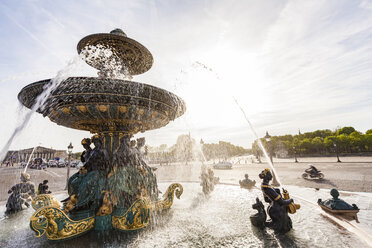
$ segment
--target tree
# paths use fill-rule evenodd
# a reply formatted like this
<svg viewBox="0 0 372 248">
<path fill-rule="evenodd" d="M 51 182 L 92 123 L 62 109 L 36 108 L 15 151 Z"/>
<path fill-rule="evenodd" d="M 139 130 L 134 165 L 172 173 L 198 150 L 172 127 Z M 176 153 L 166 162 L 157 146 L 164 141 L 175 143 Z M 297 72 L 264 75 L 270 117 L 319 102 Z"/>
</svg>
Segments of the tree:
<svg viewBox="0 0 372 248">
<path fill-rule="evenodd" d="M 354 129 L 356 128 L 350 127 L 345 127 L 341 128 L 339 131 L 338 129 L 337 135 L 346 134 L 344 135 L 349 135 L 357 130 Z"/>
<path fill-rule="evenodd" d="M 355 131 L 349 135 L 350 142 L 351 152 L 359 152 L 363 150 L 364 150 L 363 143 L 362 144 L 362 139 L 363 135 L 359 132 Z"/>
<path fill-rule="evenodd" d="M 329 152 L 333 151 L 334 145 L 337 141 L 337 137 L 335 136 L 329 136 L 325 138 L 323 142 L 325 147 Z"/>
<path fill-rule="evenodd" d="M 363 143 L 364 145 L 366 150 L 371 152 L 372 150 L 372 134 L 367 134 L 363 136 Z"/>
<path fill-rule="evenodd" d="M 317 150 L 317 153 L 321 154 L 321 152 L 324 148 L 324 146 L 323 139 L 319 137 L 314 137 L 316 138 L 313 138 L 311 142 L 312 142 L 312 146 Z"/>
<path fill-rule="evenodd" d="M 350 139 L 348 135 L 344 134 L 341 134 L 337 136 L 337 140 L 338 142 L 336 143 L 340 152 L 351 152 L 350 145 Z"/>
</svg>

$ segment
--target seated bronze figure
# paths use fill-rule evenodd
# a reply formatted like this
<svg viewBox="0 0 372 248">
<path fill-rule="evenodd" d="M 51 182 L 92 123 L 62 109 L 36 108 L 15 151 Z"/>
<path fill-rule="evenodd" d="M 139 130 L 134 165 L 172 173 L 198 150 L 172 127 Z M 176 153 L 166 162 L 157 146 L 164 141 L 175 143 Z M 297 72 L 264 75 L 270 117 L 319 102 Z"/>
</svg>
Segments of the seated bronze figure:
<svg viewBox="0 0 372 248">
<path fill-rule="evenodd" d="M 7 201 L 6 206 L 6 214 L 11 214 L 23 210 L 22 205 L 24 204 L 28 207 L 30 206 L 28 202 L 32 200 L 32 199 L 35 195 L 35 187 L 33 183 L 31 182 L 30 175 L 26 173 L 22 172 L 24 173 L 21 173 L 21 183 L 19 183 L 13 186 L 8 192 L 10 195 Z"/>
<path fill-rule="evenodd" d="M 279 233 L 285 233 L 291 230 L 292 226 L 292 222 L 290 216 L 289 218 L 288 213 L 294 213 L 301 206 L 293 203 L 293 199 L 290 199 L 287 191 L 283 189 L 283 197 L 279 188 L 275 188 L 269 184 L 273 177 L 269 169 L 265 169 L 258 175 L 262 180 L 261 188 L 264 198 L 265 202 L 270 204 L 267 209 L 267 212 L 271 219 L 272 220 L 266 221 L 266 213 L 263 206 L 262 202 L 257 198 L 256 203 L 252 205 L 253 208 L 259 211 L 259 212 L 251 216 L 251 223 L 255 226 L 261 228 L 268 227 L 273 229 Z"/>
</svg>

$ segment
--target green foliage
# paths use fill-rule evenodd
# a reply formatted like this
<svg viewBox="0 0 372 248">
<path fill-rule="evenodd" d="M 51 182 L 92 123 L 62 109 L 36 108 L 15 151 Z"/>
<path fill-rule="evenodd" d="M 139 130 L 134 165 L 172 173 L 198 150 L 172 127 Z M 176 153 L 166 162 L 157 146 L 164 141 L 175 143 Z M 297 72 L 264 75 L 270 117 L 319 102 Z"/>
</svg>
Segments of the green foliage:
<svg viewBox="0 0 372 248">
<path fill-rule="evenodd" d="M 80 159 L 82 152 L 77 152 L 72 154 L 72 159 L 76 159 L 74 160 Z"/>
<path fill-rule="evenodd" d="M 344 135 L 349 135 L 354 132 L 357 131 L 352 127 L 344 127 L 340 129 L 337 133 L 337 135 L 346 134 Z"/>
<path fill-rule="evenodd" d="M 334 132 L 328 129 L 322 130 L 317 130 L 313 132 L 308 132 L 301 134 L 294 135 L 272 136 L 270 145 L 266 144 L 266 140 L 261 139 L 266 150 L 273 155 L 274 155 L 284 148 L 288 153 L 290 155 L 294 155 L 295 151 L 299 155 L 312 155 L 319 154 L 319 155 L 339 152 L 342 153 L 372 152 L 372 129 L 368 130 L 365 134 L 356 130 L 352 127 L 344 127 Z M 252 145 L 252 151 L 255 156 L 263 156 L 256 140 Z"/>
</svg>

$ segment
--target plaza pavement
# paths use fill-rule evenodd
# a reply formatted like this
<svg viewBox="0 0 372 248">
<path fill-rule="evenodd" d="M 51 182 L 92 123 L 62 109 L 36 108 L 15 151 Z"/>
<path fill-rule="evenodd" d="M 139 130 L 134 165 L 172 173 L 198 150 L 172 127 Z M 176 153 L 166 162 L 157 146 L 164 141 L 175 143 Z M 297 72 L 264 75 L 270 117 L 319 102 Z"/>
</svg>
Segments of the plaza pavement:
<svg viewBox="0 0 372 248">
<path fill-rule="evenodd" d="M 335 157 L 323 157 L 319 158 L 299 158 L 299 163 L 294 163 L 293 159 L 274 159 L 274 165 L 280 180 L 283 185 L 293 185 L 314 188 L 337 188 L 338 190 L 358 192 L 372 192 L 372 157 L 340 157 L 342 163 L 337 163 Z M 215 176 L 220 177 L 220 182 L 225 183 L 238 184 L 238 181 L 244 178 L 244 174 L 248 173 L 250 179 L 256 180 L 257 187 L 261 182 L 257 175 L 265 168 L 269 168 L 269 165 L 264 161 L 261 163 L 252 163 L 251 159 L 234 158 L 233 169 L 229 170 L 214 170 Z M 187 165 L 183 164 L 157 165 L 150 165 L 158 168 L 156 171 L 158 182 L 172 182 L 199 181 L 201 162 L 197 162 Z M 64 191 L 66 184 L 66 168 L 48 168 L 45 170 L 28 169 L 27 171 L 31 176 L 32 181 L 35 183 L 35 187 L 46 178 L 49 182 L 49 189 L 53 192 Z M 14 167 L 0 167 L 0 201 L 3 205 L 8 197 L 8 191 L 14 184 L 20 182 L 19 177 L 24 168 Z M 311 162 L 312 164 L 324 173 L 325 177 L 323 180 L 304 180 L 301 175 Z M 78 171 L 76 168 L 71 168 L 70 175 Z M 210 162 L 206 165 L 212 167 L 214 163 Z"/>
</svg>

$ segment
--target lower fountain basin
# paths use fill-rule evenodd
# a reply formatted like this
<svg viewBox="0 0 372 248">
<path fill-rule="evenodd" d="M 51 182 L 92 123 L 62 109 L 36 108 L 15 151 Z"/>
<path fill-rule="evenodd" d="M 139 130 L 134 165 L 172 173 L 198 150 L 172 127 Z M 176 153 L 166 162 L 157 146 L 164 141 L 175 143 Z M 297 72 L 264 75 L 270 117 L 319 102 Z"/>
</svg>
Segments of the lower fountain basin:
<svg viewBox="0 0 372 248">
<path fill-rule="evenodd" d="M 163 89 L 146 84 L 131 81 L 116 79 L 88 77 L 70 77 L 61 83 L 52 93 L 47 100 L 44 109 L 38 109 L 37 112 L 49 117 L 50 120 L 60 125 L 76 129 L 89 131 L 95 133 L 110 131 L 119 131 L 124 133 L 133 134 L 159 128 L 164 126 L 184 113 L 186 109 L 184 101 L 174 94 Z M 32 108 L 37 97 L 42 93 L 44 88 L 52 81 L 48 79 L 29 84 L 20 91 L 18 98 L 25 107 Z"/>
<path fill-rule="evenodd" d="M 184 192 L 180 200 L 175 201 L 169 212 L 152 220 L 152 224 L 142 231 L 128 234 L 117 232 L 110 232 L 109 236 L 102 235 L 92 232 L 77 239 L 60 242 L 49 242 L 46 237 L 36 238 L 29 227 L 29 218 L 34 213 L 33 209 L 28 209 L 9 217 L 1 218 L 0 223 L 0 247 L 67 247 L 71 245 L 75 247 L 122 247 L 126 245 L 130 247 L 324 247 L 325 243 L 329 247 L 368 247 L 356 235 L 335 225 L 326 218 L 321 211 L 315 211 L 318 207 L 304 201 L 296 200 L 301 205 L 301 209 L 295 214 L 291 216 L 294 229 L 285 235 L 276 235 L 270 230 L 261 231 L 250 224 L 249 216 L 257 212 L 251 208 L 257 196 L 262 199 L 262 193 L 257 189 L 248 190 L 232 185 L 216 185 L 215 189 L 207 200 L 201 193 L 201 186 L 197 183 L 182 183 Z M 308 193 L 313 195 L 314 189 L 290 188 L 289 193 L 298 194 L 306 198 Z M 370 221 L 368 215 L 360 215 L 361 224 Z M 159 188 L 164 192 L 169 183 L 159 183 Z M 57 199 L 63 199 L 66 195 L 58 194 Z M 318 196 L 314 196 L 314 203 L 322 192 L 317 192 Z M 363 209 L 363 203 L 357 202 Z M 3 205 L 0 210 L 4 212 Z"/>
</svg>

